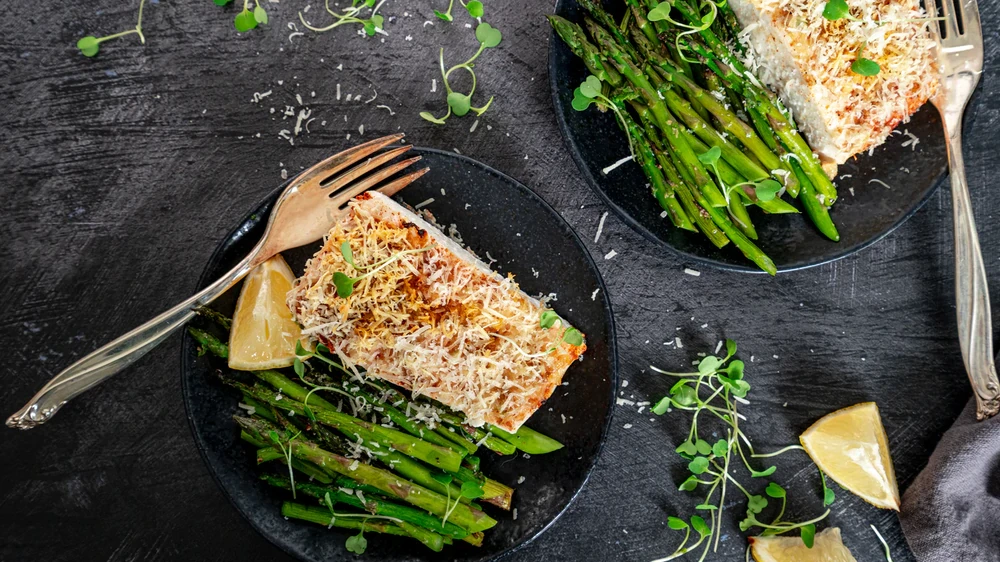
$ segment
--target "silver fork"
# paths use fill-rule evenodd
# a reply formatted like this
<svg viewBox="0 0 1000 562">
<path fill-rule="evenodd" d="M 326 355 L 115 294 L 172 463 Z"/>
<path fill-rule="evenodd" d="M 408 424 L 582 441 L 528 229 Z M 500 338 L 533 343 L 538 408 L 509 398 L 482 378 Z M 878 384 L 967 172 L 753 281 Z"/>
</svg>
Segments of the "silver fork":
<svg viewBox="0 0 1000 562">
<path fill-rule="evenodd" d="M 1000 409 L 1000 387 L 994 363 L 990 303 L 985 269 L 971 205 L 961 147 L 961 132 L 964 110 L 979 80 L 983 65 L 983 39 L 977 0 L 941 0 L 939 12 L 936 0 L 926 0 L 929 16 L 943 15 L 944 30 L 935 22 L 931 23 L 939 38 L 939 63 L 941 67 L 941 92 L 933 102 L 942 116 L 949 160 L 955 236 L 955 276 L 958 331 L 963 358 L 977 402 L 977 418 L 981 420 L 996 415 Z"/>
<path fill-rule="evenodd" d="M 280 252 L 307 244 L 322 238 L 337 219 L 344 214 L 347 202 L 360 193 L 377 186 L 419 160 L 419 156 L 382 166 L 412 148 L 407 145 L 376 153 L 381 149 L 402 139 L 402 133 L 373 140 L 337 154 L 315 165 L 295 178 L 278 199 L 271 213 L 263 236 L 251 252 L 228 273 L 198 293 L 167 311 L 79 360 L 52 379 L 20 410 L 8 418 L 6 425 L 13 428 L 30 429 L 47 421 L 70 400 L 125 368 L 151 350 L 194 315 L 194 308 L 208 304 L 226 291 L 258 265 Z M 399 177 L 381 186 L 378 191 L 391 196 L 428 171 L 424 168 Z"/>
</svg>

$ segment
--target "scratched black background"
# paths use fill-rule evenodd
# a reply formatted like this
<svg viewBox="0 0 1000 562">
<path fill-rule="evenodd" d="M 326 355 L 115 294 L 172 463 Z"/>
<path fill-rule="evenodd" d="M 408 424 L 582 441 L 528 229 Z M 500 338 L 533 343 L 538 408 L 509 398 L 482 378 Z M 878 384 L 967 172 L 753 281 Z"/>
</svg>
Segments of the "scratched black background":
<svg viewBox="0 0 1000 562">
<path fill-rule="evenodd" d="M 475 51 L 474 39 L 459 6 L 455 23 L 424 25 L 447 2 L 388 1 L 385 41 L 361 38 L 352 27 L 288 39 L 304 0 L 266 3 L 272 24 L 240 36 L 231 28 L 234 7 L 218 8 L 210 1 L 152 3 L 145 8 L 145 46 L 133 36 L 103 44 L 97 59 L 86 59 L 73 47 L 79 36 L 124 30 L 134 24 L 136 2 L 48 2 L 7 2 L 0 24 L 0 328 L 4 352 L 0 401 L 4 416 L 20 407 L 45 381 L 75 359 L 189 295 L 209 255 L 234 222 L 280 182 L 282 168 L 292 174 L 354 141 L 402 129 L 416 145 L 459 150 L 524 182 L 560 211 L 587 242 L 607 281 L 618 323 L 623 398 L 655 401 L 670 383 L 643 370 L 647 365 L 682 366 L 726 337 L 739 340 L 753 388 L 747 431 L 762 450 L 783 446 L 822 414 L 866 399 L 880 403 L 902 488 L 922 469 L 936 441 L 969 398 L 954 327 L 950 200 L 947 186 L 899 230 L 869 250 L 836 263 L 772 279 L 703 269 L 699 278 L 683 274 L 684 262 L 654 247 L 609 215 L 599 242 L 593 240 L 604 208 L 574 167 L 556 127 L 547 79 L 548 1 L 486 2 L 486 19 L 504 32 L 504 43 L 480 57 L 479 92 L 498 96 L 473 132 L 471 116 L 437 127 L 418 118 L 418 111 L 444 108 L 441 84 L 431 93 L 440 45 L 455 63 Z M 288 558 L 251 530 L 215 487 L 193 446 L 180 398 L 178 335 L 131 368 L 67 407 L 49 424 L 30 432 L 0 431 L 0 560 L 280 560 Z M 667 514 L 691 514 L 694 500 L 675 491 L 681 466 L 672 450 L 689 423 L 682 415 L 651 420 L 632 406 L 618 406 L 603 457 L 581 496 L 550 530 L 516 556 L 518 560 L 646 560 L 671 553 L 679 537 L 664 525 Z M 998 203 L 993 190 L 1000 119 L 996 31 L 988 31 L 985 75 L 966 122 L 966 162 L 990 280 L 1000 286 Z M 841 491 L 831 517 L 859 561 L 882 559 L 868 523 L 878 526 L 890 542 L 895 560 L 912 560 L 894 514 L 880 511 Z M 818 477 L 802 454 L 782 459 L 776 477 L 794 496 L 791 515 L 798 520 L 818 513 Z M 295 124 L 279 114 L 286 105 L 310 107 L 316 120 L 292 145 L 277 134 Z M 743 542 L 731 528 L 712 560 L 743 560 Z M 1000 22 L 993 5 L 984 5 L 984 29 L 995 30 Z M 335 100 L 337 83 L 360 101 Z M 679 351 L 662 343 L 677 336 L 685 343 Z M 253 93 L 271 90 L 271 96 L 253 104 Z M 309 19 L 325 22 L 315 2 Z"/>
</svg>

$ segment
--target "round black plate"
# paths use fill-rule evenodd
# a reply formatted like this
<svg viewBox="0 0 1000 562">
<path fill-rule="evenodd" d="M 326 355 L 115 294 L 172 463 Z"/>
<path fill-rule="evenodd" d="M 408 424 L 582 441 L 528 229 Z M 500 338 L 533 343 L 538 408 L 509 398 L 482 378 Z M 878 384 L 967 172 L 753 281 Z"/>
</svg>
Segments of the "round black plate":
<svg viewBox="0 0 1000 562">
<path fill-rule="evenodd" d="M 566 222 L 547 204 L 527 188 L 499 172 L 467 158 L 436 150 L 414 149 L 432 170 L 397 196 L 412 206 L 434 197 L 435 201 L 427 206 L 442 225 L 456 224 L 467 245 L 486 259 L 488 252 L 497 271 L 514 273 L 523 290 L 532 295 L 557 293 L 556 310 L 586 333 L 588 348 L 583 360 L 572 365 L 566 375 L 567 386 L 558 388 L 550 400 L 530 419 L 529 425 L 563 442 L 566 448 L 548 455 L 527 459 L 520 455 L 501 458 L 485 450 L 481 455 L 486 474 L 516 488 L 514 499 L 518 519 L 498 509 L 488 509 L 500 524 L 486 533 L 486 541 L 480 549 L 458 542 L 437 555 L 413 541 L 370 534 L 368 552 L 359 558 L 344 550 L 345 534 L 306 523 L 287 521 L 279 514 L 282 494 L 258 481 L 252 452 L 241 442 L 231 416 L 238 412 L 236 394 L 213 379 L 213 371 L 220 363 L 197 355 L 195 342 L 186 336 L 181 353 L 183 396 L 194 438 L 211 474 L 239 512 L 267 539 L 298 559 L 328 562 L 338 560 L 491 560 L 507 554 L 539 535 L 561 514 L 584 485 L 598 457 L 610 421 L 616 383 L 616 357 L 613 319 L 603 282 L 589 254 Z M 237 263 L 260 238 L 268 212 L 283 188 L 276 191 L 234 229 L 212 256 L 199 284 L 203 287 Z M 295 272 L 318 248 L 320 243 L 284 254 Z M 212 305 L 225 313 L 232 313 L 239 287 L 234 288 Z"/>
<path fill-rule="evenodd" d="M 804 215 L 765 215 L 755 208 L 750 210 L 759 236 L 758 244 L 772 259 L 782 272 L 823 264 L 849 255 L 879 240 L 907 219 L 927 201 L 946 171 L 947 163 L 939 115 L 932 106 L 926 105 L 913 116 L 909 123 L 900 125 L 899 131 L 907 130 L 920 139 L 915 148 L 900 146 L 907 136 L 894 135 L 871 155 L 863 154 L 840 167 L 837 183 L 840 197 L 830 213 L 841 234 L 840 242 L 832 242 L 821 235 Z M 645 237 L 695 261 L 731 270 L 761 272 L 731 244 L 720 250 L 711 245 L 702 235 L 673 228 L 668 219 L 660 217 L 662 210 L 646 188 L 647 180 L 637 165 L 629 163 L 604 176 L 601 170 L 628 154 L 628 145 L 611 112 L 602 113 L 592 108 L 580 113 L 571 107 L 573 91 L 589 75 L 584 65 L 553 32 L 550 39 L 549 73 L 556 116 L 571 153 L 588 182 L 622 220 Z M 575 0 L 558 0 L 555 14 L 582 23 L 582 10 Z M 614 15 L 623 12 L 623 2 L 604 2 Z M 873 179 L 880 180 L 891 187 L 876 183 Z"/>
</svg>

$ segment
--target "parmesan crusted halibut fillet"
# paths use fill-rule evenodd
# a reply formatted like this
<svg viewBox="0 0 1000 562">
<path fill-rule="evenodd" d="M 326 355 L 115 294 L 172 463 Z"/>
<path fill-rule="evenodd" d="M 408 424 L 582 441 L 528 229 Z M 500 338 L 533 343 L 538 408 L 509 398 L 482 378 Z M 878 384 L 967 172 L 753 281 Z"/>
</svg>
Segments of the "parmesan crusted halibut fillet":
<svg viewBox="0 0 1000 562">
<path fill-rule="evenodd" d="M 882 144 L 895 127 L 935 95 L 938 87 L 938 71 L 934 39 L 926 21 L 915 21 L 927 17 L 917 0 L 849 0 L 851 16 L 861 21 L 840 20 L 829 21 L 822 16 L 827 0 L 732 0 L 731 4 L 743 29 L 739 37 L 756 52 L 748 54 L 747 67 L 777 93 L 793 115 L 813 150 L 826 160 L 842 164 L 851 156 Z M 863 47 L 862 56 L 880 64 L 880 72 L 872 77 L 852 73 L 851 66 Z"/>
<path fill-rule="evenodd" d="M 561 340 L 568 324 L 544 330 L 539 325 L 544 305 L 520 291 L 512 276 L 505 278 L 421 218 L 378 192 L 368 192 L 352 200 L 348 214 L 329 231 L 323 248 L 313 256 L 287 298 L 289 307 L 308 338 L 324 343 L 348 365 L 364 367 L 367 376 L 379 378 L 438 401 L 464 413 L 470 425 L 492 424 L 514 433 L 559 386 L 567 367 L 585 351 L 586 345 L 574 346 Z M 370 276 L 356 283 L 350 296 L 339 298 L 333 279 L 335 271 L 356 278 L 371 272 Z M 345 241 L 349 243 L 357 269 L 345 261 L 341 248 Z M 405 250 L 427 250 L 405 254 L 394 260 L 389 258 Z"/>
</svg>

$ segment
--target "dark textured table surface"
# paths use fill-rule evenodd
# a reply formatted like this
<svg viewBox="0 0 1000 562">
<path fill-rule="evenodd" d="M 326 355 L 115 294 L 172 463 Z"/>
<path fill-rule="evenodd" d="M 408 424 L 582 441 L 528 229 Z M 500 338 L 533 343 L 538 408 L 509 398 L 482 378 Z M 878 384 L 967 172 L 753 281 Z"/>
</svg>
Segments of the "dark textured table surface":
<svg viewBox="0 0 1000 562">
<path fill-rule="evenodd" d="M 390 1 L 383 7 L 388 38 L 364 39 L 351 27 L 290 38 L 302 0 L 267 3 L 271 25 L 238 36 L 229 22 L 236 11 L 206 1 L 150 3 L 144 15 L 145 46 L 133 36 L 103 44 L 98 58 L 86 59 L 73 48 L 78 37 L 126 29 L 135 23 L 135 1 L 94 3 L 8 2 L 0 26 L 0 201 L 0 334 L 5 352 L 0 399 L 4 416 L 22 405 L 44 382 L 73 360 L 189 295 L 211 251 L 239 217 L 281 181 L 282 169 L 291 175 L 351 142 L 402 129 L 414 144 L 458 150 L 518 178 L 552 204 L 579 232 L 598 261 L 614 304 L 618 328 L 623 398 L 655 401 L 670 385 L 646 366 L 682 366 L 726 336 L 739 341 L 754 389 L 747 430 L 763 450 L 785 445 L 822 414 L 866 399 L 880 403 L 902 488 L 922 469 L 937 440 L 970 396 L 961 363 L 954 322 L 950 203 L 947 186 L 898 231 L 866 251 L 837 263 L 771 278 L 707 270 L 698 277 L 683 274 L 686 264 L 649 244 L 609 215 L 599 242 L 593 242 L 603 209 L 566 154 L 552 111 L 546 69 L 548 1 L 486 2 L 487 19 L 503 31 L 505 42 L 479 59 L 479 92 L 497 97 L 473 131 L 473 117 L 454 118 L 443 128 L 420 120 L 418 112 L 443 108 L 436 56 L 444 45 L 448 60 L 463 61 L 475 48 L 464 14 L 449 26 L 433 19 L 432 9 L 447 2 Z M 178 388 L 179 336 L 174 336 L 126 372 L 70 404 L 49 424 L 29 432 L 0 431 L 0 560 L 278 560 L 287 558 L 254 532 L 227 503 L 204 468 L 190 436 Z M 618 406 L 602 459 L 580 497 L 551 529 L 518 554 L 518 560 L 646 560 L 670 553 L 678 539 L 665 525 L 666 515 L 690 513 L 694 502 L 674 491 L 679 464 L 672 450 L 688 420 L 675 415 L 653 420 L 633 406 Z M 965 125 L 968 175 L 990 280 L 1000 287 L 998 200 L 991 196 L 998 152 L 997 10 L 986 3 L 987 69 Z M 860 561 L 881 559 L 869 522 L 883 530 L 898 561 L 912 560 L 893 514 L 877 510 L 841 491 L 831 517 Z M 804 456 L 782 459 L 778 479 L 806 502 L 797 517 L 816 512 L 817 476 Z M 311 108 L 315 122 L 291 144 L 278 136 L 295 123 L 280 116 L 286 106 Z M 711 560 L 743 560 L 742 540 L 731 533 Z M 322 22 L 322 6 L 313 3 L 311 17 Z M 684 349 L 662 345 L 679 335 Z M 255 104 L 254 92 L 272 94 Z"/>
</svg>

